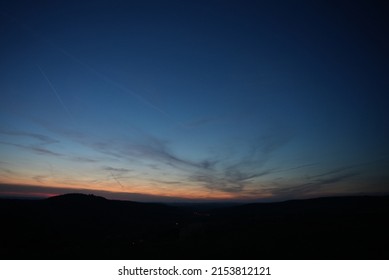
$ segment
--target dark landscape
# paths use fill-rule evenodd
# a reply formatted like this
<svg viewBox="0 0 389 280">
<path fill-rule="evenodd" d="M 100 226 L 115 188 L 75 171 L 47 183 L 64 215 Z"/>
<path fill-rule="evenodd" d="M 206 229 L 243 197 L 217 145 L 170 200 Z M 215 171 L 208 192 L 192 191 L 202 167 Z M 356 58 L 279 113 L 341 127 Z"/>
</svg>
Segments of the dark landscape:
<svg viewBox="0 0 389 280">
<path fill-rule="evenodd" d="M 387 224 L 389 220 L 389 196 L 332 197 L 271 203 L 258 203 L 241 205 L 201 204 L 175 205 L 109 200 L 94 195 L 69 194 L 38 200 L 0 199 L 1 234 L 0 259 L 304 259 L 389 259 L 389 228 Z"/>
</svg>

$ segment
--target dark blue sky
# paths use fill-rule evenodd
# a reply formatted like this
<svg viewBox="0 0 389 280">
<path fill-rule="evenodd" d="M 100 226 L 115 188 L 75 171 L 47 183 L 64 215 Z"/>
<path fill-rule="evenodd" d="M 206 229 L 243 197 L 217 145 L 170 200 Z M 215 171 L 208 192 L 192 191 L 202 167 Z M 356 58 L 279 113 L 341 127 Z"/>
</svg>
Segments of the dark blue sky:
<svg viewBox="0 0 389 280">
<path fill-rule="evenodd" d="M 277 200 L 329 195 L 371 194 L 388 193 L 389 142 L 388 93 L 389 62 L 388 5 L 363 1 L 183 1 L 3 1 L 0 7 L 1 46 L 0 61 L 0 174 L 1 192 L 6 195 L 51 194 L 66 188 L 114 192 L 129 199 L 151 200 L 186 199 Z M 16 185 L 31 185 L 24 188 Z"/>
</svg>

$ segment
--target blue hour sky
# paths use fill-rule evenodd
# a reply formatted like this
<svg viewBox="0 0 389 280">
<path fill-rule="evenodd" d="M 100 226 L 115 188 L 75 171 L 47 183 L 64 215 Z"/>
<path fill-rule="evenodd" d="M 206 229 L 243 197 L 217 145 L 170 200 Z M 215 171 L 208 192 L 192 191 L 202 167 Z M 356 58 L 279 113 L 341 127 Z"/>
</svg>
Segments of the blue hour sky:
<svg viewBox="0 0 389 280">
<path fill-rule="evenodd" d="M 0 94 L 0 194 L 10 196 L 43 196 L 78 191 L 101 194 L 107 197 L 145 201 L 265 201 L 336 195 L 389 194 L 389 157 L 388 79 L 389 75 L 388 5 L 363 1 L 306 1 L 2 1 L 0 8 Z"/>
</svg>

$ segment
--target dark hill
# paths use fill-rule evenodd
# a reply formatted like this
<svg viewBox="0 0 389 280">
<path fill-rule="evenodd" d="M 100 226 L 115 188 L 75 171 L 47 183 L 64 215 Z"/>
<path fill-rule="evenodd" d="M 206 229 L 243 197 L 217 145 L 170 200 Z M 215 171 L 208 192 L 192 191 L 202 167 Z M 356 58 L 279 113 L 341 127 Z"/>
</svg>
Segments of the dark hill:
<svg viewBox="0 0 389 280">
<path fill-rule="evenodd" d="M 389 259 L 389 231 L 387 225 L 389 218 L 389 197 L 340 197 L 290 201 L 274 203 L 260 203 L 219 207 L 173 206 L 155 203 L 145 203 L 110 200 L 92 195 L 76 194 L 69 194 L 42 200 L 22 200 L 0 199 L 0 219 L 2 224 L 0 250 L 0 258 L 9 259 L 251 259 Z"/>
<path fill-rule="evenodd" d="M 145 203 L 129 201 L 109 200 L 99 196 L 74 193 L 51 197 L 42 201 L 41 206 L 46 208 L 52 210 L 54 214 L 59 214 L 65 217 L 69 216 L 71 214 L 75 214 L 79 217 L 88 216 L 90 217 L 95 216 L 100 220 L 106 218 L 111 221 L 118 220 L 122 218 L 131 218 L 132 222 L 142 219 L 155 219 L 163 217 L 174 217 L 177 211 L 176 211 L 175 207 L 170 207 L 166 205 L 158 203 Z"/>
<path fill-rule="evenodd" d="M 68 194 L 60 195 L 47 198 L 48 201 L 53 201 L 57 202 L 61 201 L 68 202 L 79 202 L 83 203 L 94 202 L 100 201 L 98 202 L 106 201 L 108 200 L 104 198 L 99 196 L 96 196 L 92 194 L 86 195 L 88 194 L 76 193 L 70 193 Z"/>
<path fill-rule="evenodd" d="M 0 231 L 1 240 L 7 240 L 0 245 L 0 258 L 28 259 L 67 258 L 73 259 L 118 258 L 135 258 L 139 257 L 148 258 L 147 251 L 144 247 L 145 240 L 148 246 L 156 246 L 178 235 L 178 225 L 189 216 L 190 212 L 156 203 L 142 203 L 126 201 L 117 201 L 89 195 L 77 194 L 70 194 L 35 201 L 0 199 L 0 217 L 4 230 Z M 142 250 L 138 249 L 142 245 Z"/>
</svg>

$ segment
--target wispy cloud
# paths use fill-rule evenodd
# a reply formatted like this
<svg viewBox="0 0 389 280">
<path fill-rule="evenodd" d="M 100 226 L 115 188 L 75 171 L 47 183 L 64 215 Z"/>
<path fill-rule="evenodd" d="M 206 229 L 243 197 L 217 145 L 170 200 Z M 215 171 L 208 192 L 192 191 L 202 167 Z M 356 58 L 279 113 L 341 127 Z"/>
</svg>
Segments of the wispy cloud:
<svg viewBox="0 0 389 280">
<path fill-rule="evenodd" d="M 80 156 L 68 156 L 68 159 L 72 161 L 83 163 L 89 163 L 98 162 L 98 160 L 92 158 Z"/>
<path fill-rule="evenodd" d="M 0 134 L 10 136 L 15 136 L 19 138 L 27 138 L 37 140 L 37 142 L 28 145 L 26 144 L 22 144 L 16 143 L 17 141 L 13 142 L 5 141 L 0 141 L 1 144 L 17 147 L 22 149 L 31 151 L 38 154 L 42 154 L 56 156 L 63 156 L 61 153 L 55 152 L 47 148 L 47 146 L 52 144 L 59 143 L 60 141 L 51 137 L 41 134 L 29 132 L 21 131 L 16 131 L 4 129 L 0 129 Z"/>
<path fill-rule="evenodd" d="M 300 184 L 289 186 L 279 186 L 268 188 L 272 194 L 276 197 L 284 197 L 289 199 L 306 195 L 310 193 L 315 193 L 319 194 L 326 186 L 346 181 L 351 178 L 355 177 L 361 174 L 360 172 L 356 170 L 348 172 L 343 172 L 346 170 L 350 170 L 349 166 L 335 169 L 319 174 L 311 176 L 312 179 L 306 179 L 306 181 Z"/>
<path fill-rule="evenodd" d="M 288 143 L 292 136 L 288 131 L 276 130 L 263 135 L 240 147 L 237 147 L 237 153 L 220 157 L 213 155 L 197 161 L 190 158 L 179 155 L 169 146 L 170 142 L 138 129 L 135 138 L 130 138 L 123 135 L 121 137 L 113 139 L 102 139 L 96 140 L 85 136 L 81 138 L 77 137 L 74 140 L 94 150 L 102 155 L 118 160 L 119 166 L 104 166 L 102 170 L 107 171 L 110 178 L 116 180 L 118 184 L 123 185 L 125 181 L 119 181 L 123 174 L 130 171 L 128 165 L 151 167 L 150 173 L 166 171 L 168 176 L 171 176 L 171 171 L 175 172 L 175 180 L 161 180 L 161 183 L 177 182 L 186 183 L 199 185 L 207 189 L 228 192 L 241 192 L 257 178 L 277 172 L 275 169 L 265 168 L 265 165 L 275 151 L 281 148 Z M 144 179 L 153 181 L 156 174 L 142 174 Z M 133 176 L 141 176 L 139 170 L 133 170 Z M 242 149 L 245 153 L 241 153 Z"/>
<path fill-rule="evenodd" d="M 11 130 L 3 129 L 0 128 L 0 134 L 11 136 L 28 137 L 39 141 L 38 144 L 45 145 L 57 143 L 61 142 L 60 141 L 51 137 L 44 135 L 36 133 L 21 131 L 15 131 Z"/>
<path fill-rule="evenodd" d="M 251 180 L 263 176 L 270 174 L 271 172 L 270 170 L 266 170 L 255 173 L 251 172 L 247 172 L 239 169 L 238 167 L 234 167 L 234 169 L 229 168 L 216 172 L 201 172 L 197 174 L 193 175 L 189 177 L 189 181 L 197 182 L 201 184 L 208 189 L 229 192 L 242 192 L 247 185 L 250 184 Z"/>
<path fill-rule="evenodd" d="M 133 172 L 133 177 L 142 177 L 146 180 L 155 180 L 156 172 L 165 172 L 169 178 L 160 180 L 162 184 L 178 184 L 178 183 L 202 186 L 206 189 L 234 193 L 244 192 L 257 178 L 283 171 L 266 167 L 266 163 L 270 160 L 274 152 L 286 145 L 292 137 L 290 131 L 276 128 L 269 132 L 264 133 L 247 143 L 235 148 L 236 153 L 225 154 L 221 157 L 211 155 L 196 161 L 190 158 L 182 156 L 176 153 L 168 141 L 139 129 L 135 130 L 132 138 L 122 135 L 114 139 L 93 138 L 85 134 L 69 133 L 65 131 L 59 133 L 71 140 L 88 147 L 99 153 L 102 158 L 107 157 L 118 161 L 118 165 L 103 166 L 101 170 L 107 172 L 107 180 L 114 180 L 124 188 L 125 182 L 123 175 L 128 172 Z M 25 147 L 37 153 L 44 153 L 54 156 L 61 156 L 75 161 L 86 162 L 93 162 L 94 160 L 87 157 L 63 155 L 40 147 Z M 143 171 L 130 169 L 128 165 L 145 166 L 151 167 L 151 174 L 146 175 Z M 175 179 L 171 180 L 170 170 L 174 172 Z"/>
<path fill-rule="evenodd" d="M 34 176 L 33 179 L 39 183 L 41 183 L 39 184 L 45 183 L 45 179 L 49 178 L 46 176 L 40 175 L 36 175 L 38 176 Z"/>
<path fill-rule="evenodd" d="M 124 173 L 130 172 L 132 171 L 131 169 L 123 168 L 119 168 L 108 166 L 104 167 L 103 166 L 102 170 L 111 172 Z"/>
<path fill-rule="evenodd" d="M 273 169 L 265 168 L 266 163 L 271 157 L 272 153 L 288 143 L 291 138 L 290 134 L 279 131 L 276 134 L 270 133 L 264 136 L 258 138 L 253 142 L 248 144 L 249 149 L 247 150 L 246 154 L 240 154 L 237 158 L 233 156 L 222 160 L 214 159 L 208 159 L 200 162 L 199 167 L 195 172 L 189 176 L 188 180 L 199 183 L 208 189 L 236 193 L 243 192 L 247 186 L 251 185 L 253 180 L 277 172 L 277 170 Z"/>
<path fill-rule="evenodd" d="M 4 175 L 9 176 L 9 175 L 13 176 L 15 175 L 19 175 L 19 173 L 12 170 L 8 168 L 4 167 L 0 167 L 0 172 L 2 173 L 3 177 Z"/>
<path fill-rule="evenodd" d="M 45 148 L 35 146 L 31 146 L 18 144 L 2 141 L 0 141 L 0 144 L 12 146 L 26 150 L 33 152 L 37 154 L 45 155 L 49 155 L 59 157 L 63 156 L 62 154 L 55 152 L 52 151 Z"/>
<path fill-rule="evenodd" d="M 344 166 L 344 167 L 333 169 L 329 171 L 322 173 L 309 176 L 309 179 L 318 179 L 330 176 L 331 175 L 338 174 L 351 169 L 355 167 L 356 166 Z"/>
<path fill-rule="evenodd" d="M 160 184 L 173 185 L 181 185 L 184 183 L 181 181 L 173 181 L 163 180 L 153 179 L 152 181 L 156 182 Z"/>
<path fill-rule="evenodd" d="M 55 152 L 52 151 L 44 148 L 38 147 L 27 146 L 17 145 L 20 147 L 31 150 L 32 151 L 38 153 L 36 154 L 52 155 L 50 156 L 62 157 L 63 155 L 63 154 Z"/>
<path fill-rule="evenodd" d="M 343 174 L 342 174 L 335 176 L 328 177 L 319 179 L 317 182 L 322 185 L 331 184 L 343 181 L 346 179 L 359 175 L 359 172 L 351 172 Z"/>
<path fill-rule="evenodd" d="M 45 155 L 57 157 L 61 157 L 68 160 L 76 162 L 84 162 L 86 163 L 97 162 L 97 160 L 89 157 L 61 153 L 48 148 L 48 146 L 52 144 L 60 143 L 60 141 L 48 136 L 40 134 L 18 131 L 11 131 L 1 130 L 0 133 L 4 135 L 15 136 L 25 138 L 25 137 L 35 139 L 39 141 L 31 144 L 20 144 L 15 142 L 1 141 L 0 140 L 0 144 L 11 146 L 15 147 L 41 155 Z"/>
<path fill-rule="evenodd" d="M 134 140 L 125 138 L 113 140 L 101 140 L 97 142 L 92 140 L 83 140 L 82 144 L 86 145 L 98 152 L 105 155 L 119 159 L 126 160 L 130 162 L 137 162 L 142 161 L 148 164 L 153 164 L 154 168 L 156 167 L 160 168 L 160 164 L 164 164 L 179 169 L 198 168 L 199 164 L 190 160 L 180 157 L 172 152 L 165 141 L 149 135 L 148 137 L 140 140 Z"/>
</svg>

